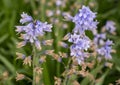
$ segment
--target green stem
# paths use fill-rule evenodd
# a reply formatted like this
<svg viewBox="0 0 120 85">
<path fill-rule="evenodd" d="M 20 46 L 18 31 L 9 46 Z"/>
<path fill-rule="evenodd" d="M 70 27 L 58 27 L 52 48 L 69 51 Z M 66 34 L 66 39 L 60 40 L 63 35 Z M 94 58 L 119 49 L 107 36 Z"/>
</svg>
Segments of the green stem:
<svg viewBox="0 0 120 85">
<path fill-rule="evenodd" d="M 65 80 L 63 81 L 63 85 L 67 85 L 68 83 L 68 79 L 69 81 L 68 76 L 69 75 L 65 75 Z M 72 58 L 70 58 L 67 65 L 66 70 L 68 71 L 70 64 L 72 60 Z"/>
<path fill-rule="evenodd" d="M 43 75 L 44 85 L 51 85 L 49 73 L 47 67 L 46 63 L 43 63 Z"/>
<path fill-rule="evenodd" d="M 34 70 L 36 65 L 36 56 L 37 58 L 36 53 L 36 49 L 34 45 L 33 46 L 33 84 L 31 85 L 36 85 L 35 81 L 36 73 Z"/>
<path fill-rule="evenodd" d="M 43 81 L 44 85 L 51 85 L 51 83 L 48 69 L 47 65 L 47 61 L 45 64 L 45 61 L 42 65 L 43 69 L 43 75 L 42 73 L 43 79 Z M 43 21 L 45 21 L 45 8 L 46 2 L 45 4 L 46 0 L 39 0 L 40 8 L 41 8 L 40 11 L 40 15 L 41 13 L 40 19 Z M 40 83 L 39 85 L 41 85 Z M 49 37 L 49 36 L 48 35 L 48 37 Z"/>
<path fill-rule="evenodd" d="M 33 11 L 37 10 L 36 9 L 35 1 L 34 0 L 30 0 L 30 3 Z"/>
<path fill-rule="evenodd" d="M 67 85 L 68 79 L 68 77 L 66 76 L 64 81 L 63 84 L 63 85 Z"/>
<path fill-rule="evenodd" d="M 60 74 L 60 64 L 61 63 L 57 62 L 57 75 L 59 78 Z"/>
</svg>

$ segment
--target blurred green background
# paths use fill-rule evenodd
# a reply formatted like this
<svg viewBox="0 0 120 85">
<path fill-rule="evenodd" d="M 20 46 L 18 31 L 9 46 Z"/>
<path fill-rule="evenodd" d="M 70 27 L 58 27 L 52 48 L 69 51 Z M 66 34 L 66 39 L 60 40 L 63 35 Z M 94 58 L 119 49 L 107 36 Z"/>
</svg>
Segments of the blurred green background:
<svg viewBox="0 0 120 85">
<path fill-rule="evenodd" d="M 25 12 L 32 16 L 34 17 L 32 18 L 38 19 L 42 21 L 46 21 L 54 24 L 53 31 L 52 33 L 46 35 L 46 38 L 50 39 L 54 38 L 55 40 L 54 46 L 50 48 L 55 49 L 56 53 L 57 52 L 64 49 L 62 48 L 60 48 L 57 43 L 60 41 L 65 34 L 73 29 L 73 23 L 67 22 L 64 19 L 62 15 L 62 12 L 69 12 L 73 15 L 75 15 L 80 7 L 81 5 L 85 5 L 90 6 L 93 11 L 97 12 L 97 18 L 98 22 L 100 22 L 98 26 L 98 30 L 100 30 L 102 26 L 104 26 L 107 20 L 113 20 L 116 24 L 116 35 L 112 35 L 108 34 L 107 36 L 114 41 L 114 45 L 113 48 L 116 49 L 116 53 L 112 54 L 113 58 L 111 62 L 113 63 L 113 68 L 108 70 L 107 74 L 105 73 L 102 74 L 106 76 L 103 79 L 103 80 L 102 84 L 97 84 L 100 85 L 107 85 L 110 83 L 116 84 L 115 83 L 115 81 L 120 78 L 120 0 L 62 0 L 65 1 L 65 6 L 58 7 L 55 5 L 55 1 L 57 0 L 0 0 L 0 85 L 31 85 L 31 82 L 30 82 L 26 80 L 16 82 L 15 77 L 16 76 L 16 72 L 20 72 L 23 73 L 28 76 L 32 79 L 32 69 L 31 67 L 23 66 L 21 60 L 16 60 L 16 56 L 15 54 L 17 49 L 16 48 L 16 44 L 19 40 L 18 41 L 18 36 L 16 32 L 15 31 L 15 26 L 18 25 L 19 25 L 20 15 L 23 12 Z M 56 61 L 53 62 L 55 63 L 50 62 L 50 59 L 48 59 L 48 61 L 46 64 L 46 66 L 48 70 L 48 74 L 50 74 L 51 82 L 52 83 L 48 85 L 53 85 L 54 80 L 53 79 L 54 76 L 59 76 L 63 69 L 62 70 L 62 66 L 60 70 L 59 68 L 57 69 L 61 71 L 58 73 L 56 71 Z M 61 10 L 61 14 L 59 14 L 59 13 L 51 17 L 48 17 L 50 12 L 47 13 L 48 9 L 49 10 L 57 11 L 55 10 Z M 28 48 L 24 49 L 20 49 L 21 52 L 30 53 L 30 49 Z M 63 29 L 62 23 L 66 24 L 64 26 L 65 28 Z M 104 70 L 105 70 L 109 68 L 104 68 Z M 57 19 L 59 23 L 60 22 L 58 25 L 57 21 Z M 52 67 L 52 69 L 49 68 Z"/>
</svg>

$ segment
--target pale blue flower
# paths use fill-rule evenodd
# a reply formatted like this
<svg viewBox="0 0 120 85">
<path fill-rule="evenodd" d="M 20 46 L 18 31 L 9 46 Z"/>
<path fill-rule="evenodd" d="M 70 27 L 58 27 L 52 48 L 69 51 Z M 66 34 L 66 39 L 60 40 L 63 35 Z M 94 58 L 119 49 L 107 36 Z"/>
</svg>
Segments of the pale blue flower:
<svg viewBox="0 0 120 85">
<path fill-rule="evenodd" d="M 37 20 L 35 24 L 36 24 L 35 27 L 34 31 L 35 29 L 35 34 L 38 36 L 43 36 L 44 34 L 43 27 L 41 26 L 42 24 L 43 23 Z"/>
<path fill-rule="evenodd" d="M 71 51 L 70 55 L 75 57 L 75 58 L 78 62 L 78 64 L 82 64 L 80 63 L 84 62 L 85 58 L 87 58 L 88 57 L 86 52 L 85 52 L 82 50 L 80 50 L 78 45 L 73 44 L 72 46 L 71 44 L 70 51 Z"/>
<path fill-rule="evenodd" d="M 80 38 L 80 35 L 79 35 L 75 33 L 73 35 L 71 34 L 69 39 L 68 40 L 68 41 L 76 44 L 76 42 L 77 44 Z"/>
<path fill-rule="evenodd" d="M 36 24 L 35 27 L 35 34 L 38 36 L 43 36 L 44 34 L 44 32 L 52 32 L 51 27 L 52 29 L 52 25 L 51 24 L 47 24 L 47 22 L 43 23 L 37 20 L 35 24 Z"/>
<path fill-rule="evenodd" d="M 46 22 L 41 24 L 41 28 L 43 28 L 43 31 L 48 32 L 52 32 L 51 27 L 52 29 L 52 24 L 49 24 Z"/>
<path fill-rule="evenodd" d="M 73 46 L 72 44 L 70 48 L 71 54 L 71 56 L 79 57 L 83 55 L 84 54 L 84 50 L 83 50 L 78 46 L 80 45 L 73 44 Z"/>
<path fill-rule="evenodd" d="M 111 21 L 107 21 L 105 27 L 107 31 L 111 33 L 115 32 L 116 28 L 115 26 L 115 22 Z"/>
<path fill-rule="evenodd" d="M 19 21 L 23 24 L 26 23 L 26 25 L 24 26 L 16 26 L 17 29 L 15 30 L 19 33 L 22 33 L 22 37 L 21 37 L 24 41 L 32 43 L 34 43 L 37 48 L 41 49 L 41 47 L 40 43 L 38 39 L 39 36 L 43 36 L 45 32 L 51 32 L 52 30 L 51 31 L 52 25 L 51 24 L 47 24 L 47 22 L 44 22 L 46 23 L 41 22 L 38 20 L 33 21 L 32 17 L 24 13 L 20 16 L 23 18 Z"/>
<path fill-rule="evenodd" d="M 90 39 L 86 36 L 81 36 L 77 34 L 73 34 L 73 36 L 72 34 L 68 41 L 74 43 L 74 45 L 77 45 L 78 49 L 81 50 L 87 50 L 90 46 Z"/>
<path fill-rule="evenodd" d="M 28 14 L 23 12 L 21 15 L 22 19 L 21 17 L 20 22 L 22 24 L 29 22 L 32 22 L 33 20 L 33 18 L 31 16 L 27 15 Z"/>
<path fill-rule="evenodd" d="M 103 45 L 104 43 L 105 38 L 106 40 L 106 34 L 104 33 L 100 33 L 102 34 L 96 34 L 93 41 L 94 41 L 94 44 L 99 45 Z"/>
<path fill-rule="evenodd" d="M 92 30 L 97 28 L 97 26 L 98 22 L 93 20 L 96 18 L 96 13 L 93 13 L 89 8 L 89 7 L 82 6 L 82 10 L 81 8 L 78 13 L 73 17 L 73 22 L 75 23 L 75 27 L 73 31 L 76 33 L 80 32 L 78 33 L 83 34 L 85 30 Z"/>
<path fill-rule="evenodd" d="M 73 33 L 75 34 L 72 35 L 71 33 L 71 36 L 70 36 L 68 41 L 73 43 L 70 47 L 70 55 L 75 57 L 79 64 L 82 62 L 84 62 L 84 59 L 87 57 L 86 52 L 83 51 L 87 51 L 90 46 L 90 40 L 87 36 L 83 35 L 85 36 L 82 35 L 82 36 L 78 34 Z"/>
<path fill-rule="evenodd" d="M 105 59 L 111 59 L 113 57 L 111 55 L 112 49 L 111 45 L 113 44 L 112 41 L 108 40 L 107 40 L 105 44 L 105 45 L 98 49 L 97 50 L 98 54 L 105 57 Z"/>
</svg>

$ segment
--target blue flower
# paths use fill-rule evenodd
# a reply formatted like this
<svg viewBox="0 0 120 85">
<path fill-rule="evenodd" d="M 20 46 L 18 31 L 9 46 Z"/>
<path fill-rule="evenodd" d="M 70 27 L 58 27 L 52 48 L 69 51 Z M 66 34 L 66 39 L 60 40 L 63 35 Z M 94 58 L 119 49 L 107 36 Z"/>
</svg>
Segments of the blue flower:
<svg viewBox="0 0 120 85">
<path fill-rule="evenodd" d="M 82 6 L 82 10 L 81 8 L 78 13 L 73 17 L 73 22 L 75 23 L 75 27 L 73 31 L 76 33 L 80 32 L 78 33 L 83 34 L 85 30 L 93 30 L 97 28 L 97 26 L 98 22 L 93 20 L 96 18 L 96 13 L 93 13 L 89 8 L 89 7 Z"/>
<path fill-rule="evenodd" d="M 70 47 L 70 55 L 75 57 L 79 64 L 82 62 L 84 62 L 84 59 L 87 57 L 86 52 L 83 51 L 87 51 L 87 50 L 90 46 L 90 40 L 87 36 L 83 35 L 85 36 L 77 34 L 74 33 L 73 36 L 71 33 L 69 40 L 68 41 L 73 43 Z"/>
<path fill-rule="evenodd" d="M 98 54 L 102 56 L 105 56 L 106 59 L 111 59 L 112 57 L 110 53 L 112 52 L 112 47 L 110 46 L 114 43 L 111 42 L 113 41 L 107 40 L 105 44 L 105 45 L 98 49 L 97 50 Z"/>
<path fill-rule="evenodd" d="M 41 47 L 40 43 L 38 39 L 39 36 L 43 36 L 45 32 L 51 32 L 52 30 L 51 31 L 52 25 L 51 24 L 47 24 L 47 22 L 44 23 L 39 21 L 40 20 L 37 20 L 33 21 L 32 17 L 24 13 L 21 15 L 22 19 L 20 19 L 20 21 L 22 24 L 27 23 L 25 26 L 16 26 L 17 29 L 16 30 L 19 34 L 20 32 L 22 36 L 21 37 L 24 41 L 32 43 L 34 43 L 37 48 L 40 49 L 41 49 Z"/>
<path fill-rule="evenodd" d="M 80 39 L 80 35 L 78 35 L 75 33 L 72 35 L 71 33 L 69 40 L 67 41 L 74 43 L 74 44 L 78 43 L 79 39 Z"/>
<path fill-rule="evenodd" d="M 86 36 L 82 36 L 75 34 L 71 35 L 71 36 L 68 41 L 74 43 L 72 44 L 77 45 L 78 49 L 81 50 L 87 50 L 90 46 L 90 39 Z"/>
<path fill-rule="evenodd" d="M 85 53 L 84 50 L 80 50 L 78 45 L 74 44 L 72 46 L 71 44 L 70 51 L 71 51 L 70 55 L 75 57 L 75 58 L 78 62 L 78 64 L 82 64 L 80 63 L 84 62 L 85 58 L 89 57 L 88 56 L 86 51 Z"/>
<path fill-rule="evenodd" d="M 105 27 L 108 32 L 113 33 L 114 33 L 116 29 L 115 24 L 115 22 L 111 21 L 107 21 Z"/>
<path fill-rule="evenodd" d="M 21 14 L 22 19 L 21 17 L 20 22 L 22 24 L 29 22 L 32 22 L 33 20 L 33 18 L 25 13 L 23 11 L 23 14 Z"/>
<path fill-rule="evenodd" d="M 103 45 L 104 43 L 105 38 L 106 40 L 106 34 L 104 33 L 100 33 L 102 34 L 96 34 L 93 41 L 94 41 L 94 44 L 99 45 Z"/>
<path fill-rule="evenodd" d="M 80 45 L 74 44 L 72 46 L 71 44 L 70 50 L 71 52 L 71 56 L 79 57 L 83 55 L 81 54 L 84 53 L 84 49 L 83 51 L 79 46 Z"/>
</svg>

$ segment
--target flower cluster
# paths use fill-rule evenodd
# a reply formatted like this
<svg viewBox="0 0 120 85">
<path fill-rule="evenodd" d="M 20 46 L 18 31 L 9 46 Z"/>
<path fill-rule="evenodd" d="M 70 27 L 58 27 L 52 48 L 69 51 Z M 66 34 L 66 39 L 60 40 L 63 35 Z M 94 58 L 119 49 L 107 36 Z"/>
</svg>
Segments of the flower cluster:
<svg viewBox="0 0 120 85">
<path fill-rule="evenodd" d="M 76 58 L 76 59 L 78 62 L 78 64 L 80 64 L 85 61 L 83 60 L 88 57 L 88 53 L 85 51 L 89 50 L 87 49 L 90 48 L 91 42 L 89 38 L 89 36 L 88 38 L 85 34 L 85 30 L 91 30 L 91 31 L 95 30 L 97 26 L 95 26 L 99 23 L 96 21 L 94 21 L 95 17 L 96 17 L 95 14 L 96 13 L 94 13 L 87 7 L 83 6 L 82 9 L 80 9 L 78 13 L 73 17 L 67 15 L 65 16 L 69 16 L 67 18 L 71 17 L 70 18 L 70 21 L 72 18 L 72 20 L 75 24 L 75 28 L 73 30 L 73 34 L 71 34 L 68 40 L 68 41 L 74 43 L 70 46 L 71 56 L 77 57 Z"/>
<path fill-rule="evenodd" d="M 112 47 L 110 46 L 114 43 L 111 42 L 113 41 L 107 40 L 103 46 L 101 48 L 97 49 L 98 54 L 102 56 L 105 56 L 105 59 L 111 59 L 112 57 L 110 53 L 112 52 Z"/>
<path fill-rule="evenodd" d="M 83 34 L 85 30 L 93 30 L 97 28 L 97 26 L 98 22 L 93 20 L 96 18 L 96 13 L 94 13 L 88 8 L 90 7 L 87 7 L 83 6 L 82 9 L 80 9 L 78 13 L 74 16 L 72 21 L 76 24 L 75 25 L 74 32 L 76 33 L 80 32 L 78 33 Z"/>
<path fill-rule="evenodd" d="M 108 40 L 105 42 L 106 38 L 106 34 L 104 33 L 99 33 L 101 34 L 96 34 L 93 41 L 95 49 L 95 51 L 99 56 L 99 58 L 102 58 L 100 56 L 104 56 L 106 60 L 107 59 L 111 59 L 112 58 L 111 55 L 112 49 L 111 45 L 113 44 L 112 41 Z"/>
<path fill-rule="evenodd" d="M 87 36 L 81 37 L 81 36 L 77 34 L 73 34 L 73 36 L 72 34 L 68 41 L 73 43 L 75 45 L 70 46 L 73 47 L 78 48 L 80 50 L 87 50 L 90 46 L 90 40 Z"/>
<path fill-rule="evenodd" d="M 97 33 L 94 35 L 94 39 L 93 42 L 95 46 L 95 51 L 96 51 L 96 53 L 99 55 L 99 58 L 101 58 L 103 56 L 105 57 L 105 59 L 111 59 L 113 57 L 111 56 L 112 48 L 111 45 L 113 45 L 113 44 L 111 40 L 107 40 L 105 31 L 108 31 L 108 32 L 113 33 L 115 31 L 116 28 L 114 27 L 115 23 L 113 21 L 107 21 L 107 23 L 106 22 L 105 29 L 104 28 L 102 29 L 103 32 L 102 33 Z M 103 31 L 104 29 L 105 31 Z M 107 40 L 107 41 L 106 40 Z"/>
<path fill-rule="evenodd" d="M 20 22 L 20 23 L 24 25 L 25 26 L 16 26 L 17 29 L 15 30 L 19 33 L 21 33 L 21 37 L 24 41 L 23 42 L 25 43 L 20 44 L 22 45 L 18 47 L 20 47 L 26 45 L 27 42 L 34 43 L 37 48 L 40 49 L 41 49 L 40 41 L 38 39 L 39 36 L 43 36 L 45 32 L 51 32 L 52 30 L 51 31 L 52 25 L 51 24 L 47 24 L 47 22 L 44 23 L 38 20 L 36 20 L 34 21 L 32 17 L 23 12 L 23 14 L 21 14 L 22 19 L 21 17 Z"/>
<path fill-rule="evenodd" d="M 81 35 L 74 34 L 72 35 L 71 33 L 71 36 L 68 41 L 74 43 L 70 46 L 71 56 L 75 56 L 77 61 L 78 61 L 79 64 L 83 62 L 85 60 L 83 59 L 87 57 L 87 53 L 84 52 L 84 50 L 88 51 L 87 50 L 90 46 L 90 41 L 88 37 L 87 36 L 83 37 L 79 36 Z"/>
</svg>

